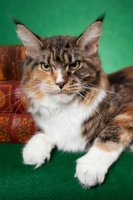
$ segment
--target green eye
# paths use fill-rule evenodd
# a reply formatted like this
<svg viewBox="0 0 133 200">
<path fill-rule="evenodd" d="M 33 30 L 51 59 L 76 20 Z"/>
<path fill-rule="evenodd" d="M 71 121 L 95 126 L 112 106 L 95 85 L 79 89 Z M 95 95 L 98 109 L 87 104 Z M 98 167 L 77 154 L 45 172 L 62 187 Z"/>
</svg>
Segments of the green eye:
<svg viewBox="0 0 133 200">
<path fill-rule="evenodd" d="M 75 62 L 71 64 L 70 63 L 69 69 L 71 70 L 75 70 L 79 68 L 80 64 L 80 63 L 81 62 L 77 61 Z"/>
<path fill-rule="evenodd" d="M 44 63 L 41 63 L 41 69 L 45 71 L 51 71 L 52 69 L 53 68 L 49 65 Z"/>
</svg>

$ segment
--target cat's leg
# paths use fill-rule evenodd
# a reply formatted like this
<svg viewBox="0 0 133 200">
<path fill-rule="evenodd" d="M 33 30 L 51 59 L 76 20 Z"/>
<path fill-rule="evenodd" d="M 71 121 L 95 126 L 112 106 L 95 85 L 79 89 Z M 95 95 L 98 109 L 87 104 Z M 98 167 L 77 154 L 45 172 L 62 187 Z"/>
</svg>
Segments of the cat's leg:
<svg viewBox="0 0 133 200">
<path fill-rule="evenodd" d="M 82 184 L 86 187 L 90 187 L 100 184 L 104 181 L 104 179 L 109 167 L 116 161 L 123 149 L 122 147 L 117 150 L 107 151 L 104 149 L 100 148 L 96 145 L 94 145 L 89 151 L 88 153 L 79 159 L 77 161 L 76 172 L 75 177 L 77 177 L 81 183 Z"/>
<path fill-rule="evenodd" d="M 43 133 L 39 132 L 38 132 L 29 140 L 23 149 L 22 153 L 23 155 L 23 159 L 25 164 L 34 165 L 35 165 L 35 168 L 37 168 L 44 164 L 45 160 L 49 160 L 50 158 L 50 154 L 55 145 L 52 139 L 47 135 Z"/>
<path fill-rule="evenodd" d="M 122 114 L 116 117 L 115 117 L 113 121 L 109 123 L 107 127 L 102 131 L 94 142 L 93 146 L 90 149 L 86 155 L 77 160 L 76 172 L 75 176 L 78 178 L 81 183 L 87 187 L 91 187 L 102 183 L 109 168 L 118 158 L 121 153 L 125 148 L 129 146 L 129 145 L 133 140 L 133 129 L 132 116 L 130 116 L 126 114 Z"/>
</svg>

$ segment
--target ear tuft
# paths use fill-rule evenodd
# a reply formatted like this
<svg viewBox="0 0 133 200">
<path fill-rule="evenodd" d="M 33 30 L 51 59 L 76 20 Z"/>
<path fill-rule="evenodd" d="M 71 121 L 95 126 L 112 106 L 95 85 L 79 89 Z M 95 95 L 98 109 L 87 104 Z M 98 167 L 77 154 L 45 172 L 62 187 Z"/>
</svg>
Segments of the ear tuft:
<svg viewBox="0 0 133 200">
<path fill-rule="evenodd" d="M 103 24 L 106 14 L 106 12 L 103 13 L 103 14 L 98 17 L 95 21 L 96 22 L 97 21 L 101 21 Z"/>
<path fill-rule="evenodd" d="M 11 15 L 9 15 L 13 22 L 17 25 L 25 25 L 22 23 L 17 19 L 16 19 Z"/>
</svg>

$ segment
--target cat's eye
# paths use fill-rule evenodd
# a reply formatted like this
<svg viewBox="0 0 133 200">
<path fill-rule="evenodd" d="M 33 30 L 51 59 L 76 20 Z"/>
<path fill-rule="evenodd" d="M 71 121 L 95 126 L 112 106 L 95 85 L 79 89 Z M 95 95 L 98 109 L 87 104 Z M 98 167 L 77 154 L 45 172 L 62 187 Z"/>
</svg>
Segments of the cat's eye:
<svg viewBox="0 0 133 200">
<path fill-rule="evenodd" d="M 75 62 L 69 65 L 69 69 L 71 70 L 75 70 L 79 68 L 80 64 L 80 62 L 78 61 Z"/>
<path fill-rule="evenodd" d="M 41 69 L 45 71 L 51 71 L 52 69 L 53 68 L 49 65 L 44 63 L 41 63 Z"/>
</svg>

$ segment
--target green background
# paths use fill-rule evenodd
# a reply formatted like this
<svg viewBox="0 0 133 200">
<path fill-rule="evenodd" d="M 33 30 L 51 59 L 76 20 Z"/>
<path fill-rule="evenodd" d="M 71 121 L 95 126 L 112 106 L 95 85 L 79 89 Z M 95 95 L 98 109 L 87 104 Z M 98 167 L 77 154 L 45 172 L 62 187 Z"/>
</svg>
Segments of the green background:
<svg viewBox="0 0 133 200">
<path fill-rule="evenodd" d="M 16 35 L 14 23 L 10 19 L 9 14 L 23 22 L 28 27 L 37 34 L 41 36 L 49 36 L 66 34 L 69 35 L 79 35 L 100 15 L 105 12 L 107 13 L 104 23 L 102 36 L 100 41 L 99 50 L 103 65 L 104 70 L 108 73 L 115 71 L 119 69 L 133 64 L 133 0 L 61 0 L 0 0 L 0 45 L 22 44 Z M 26 166 L 22 164 L 21 150 L 23 145 L 0 144 L 0 200 L 43 199 L 49 200 L 56 199 L 66 200 L 68 199 L 107 200 L 129 200 L 133 199 L 133 154 L 130 152 L 124 153 L 116 163 L 111 167 L 103 185 L 87 190 L 83 189 L 75 178 L 73 177 L 75 172 L 75 160 L 81 156 L 81 154 L 73 154 L 63 153 L 59 151 L 54 151 L 51 161 L 44 166 L 37 170 L 33 170 L 33 166 Z"/>
<path fill-rule="evenodd" d="M 70 35 L 78 35 L 82 33 L 98 16 L 105 12 L 107 13 L 105 18 L 102 37 L 100 41 L 99 50 L 101 57 L 103 65 L 104 70 L 108 73 L 116 70 L 133 64 L 133 0 L 68 0 L 6 0 L 0 0 L 0 45 L 9 44 L 21 44 L 20 40 L 17 37 L 15 31 L 15 26 L 9 17 L 9 14 L 23 22 L 26 26 L 39 35 L 44 36 L 49 36 L 65 34 Z"/>
</svg>

